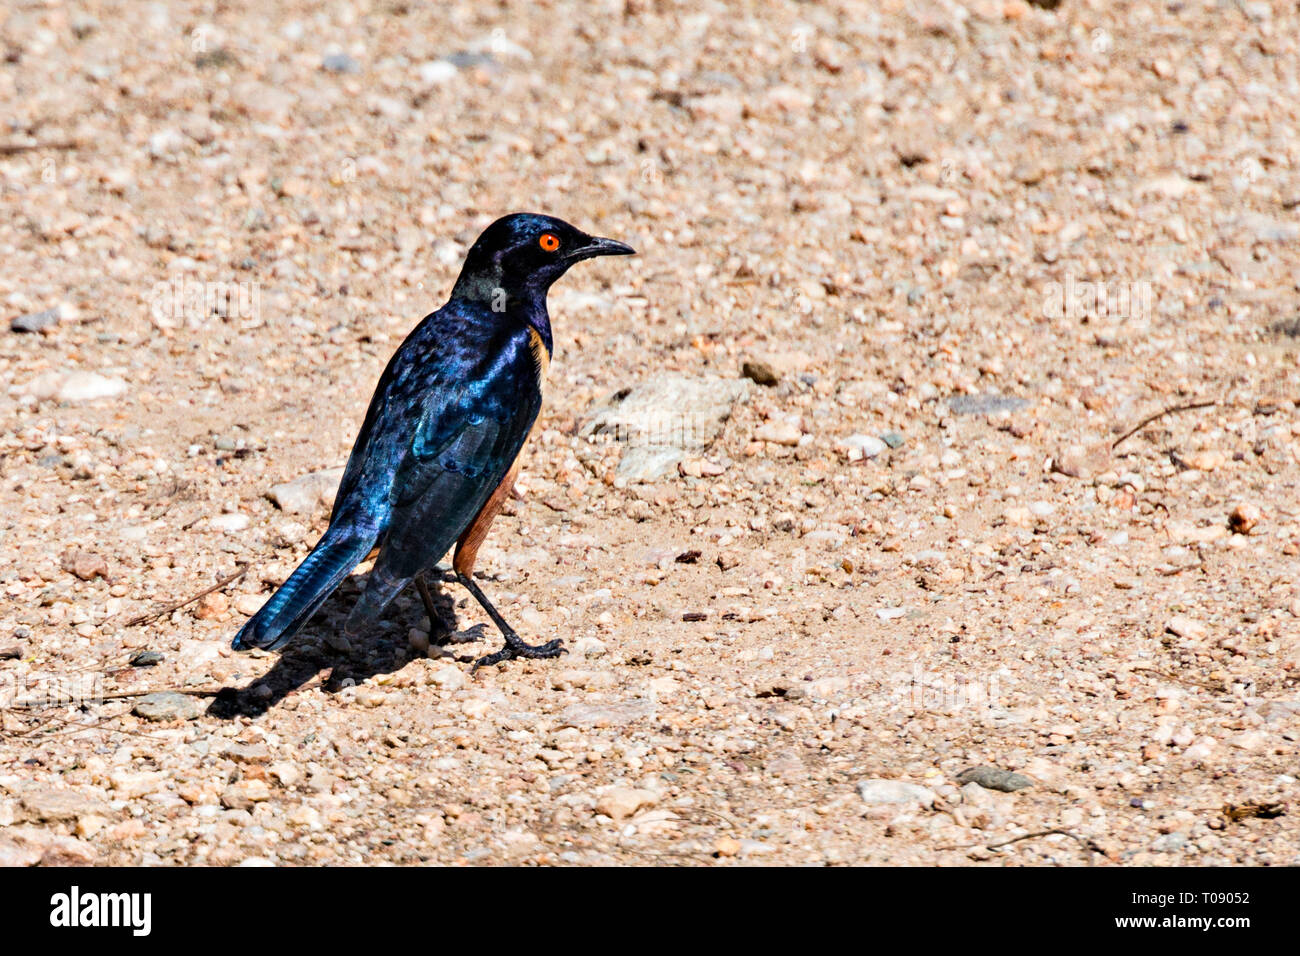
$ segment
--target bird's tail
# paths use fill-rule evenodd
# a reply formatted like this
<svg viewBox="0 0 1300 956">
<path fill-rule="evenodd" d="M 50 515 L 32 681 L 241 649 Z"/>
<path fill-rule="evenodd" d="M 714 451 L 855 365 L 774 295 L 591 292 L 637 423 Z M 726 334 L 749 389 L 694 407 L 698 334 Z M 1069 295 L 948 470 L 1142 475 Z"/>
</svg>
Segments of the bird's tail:
<svg viewBox="0 0 1300 956">
<path fill-rule="evenodd" d="M 376 620 L 396 595 L 410 582 L 411 578 L 398 575 L 389 570 L 382 554 L 370 572 L 365 590 L 354 606 L 344 626 L 344 635 L 349 638 L 357 635 Z"/>
<path fill-rule="evenodd" d="M 305 623 L 348 574 L 368 555 L 375 538 L 352 529 L 337 531 L 331 527 L 312 551 L 264 606 L 246 623 L 233 640 L 232 647 L 237 650 L 256 648 L 275 650 L 284 646 Z"/>
</svg>

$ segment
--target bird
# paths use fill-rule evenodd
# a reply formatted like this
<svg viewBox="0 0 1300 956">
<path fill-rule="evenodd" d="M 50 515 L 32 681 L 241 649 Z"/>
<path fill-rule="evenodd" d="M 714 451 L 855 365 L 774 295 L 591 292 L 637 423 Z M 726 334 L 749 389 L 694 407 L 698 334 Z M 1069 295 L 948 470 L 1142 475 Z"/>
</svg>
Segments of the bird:
<svg viewBox="0 0 1300 956">
<path fill-rule="evenodd" d="M 514 487 L 523 448 L 538 418 L 554 340 L 546 301 L 549 288 L 575 264 L 594 257 L 636 254 L 630 245 L 590 235 L 556 217 L 534 213 L 512 213 L 491 223 L 471 246 L 446 304 L 423 319 L 399 346 L 380 377 L 338 487 L 327 529 L 299 566 L 233 638 L 235 650 L 281 650 L 360 563 L 376 555 L 363 590 L 342 627 L 347 640 L 361 635 L 404 588 L 414 581 L 433 624 L 434 612 L 427 579 L 462 585 L 481 606 L 506 640 L 503 649 L 476 660 L 475 669 L 519 658 L 552 658 L 564 652 L 561 640 L 530 646 L 506 621 L 472 577 L 477 554 L 490 525 Z M 437 567 L 454 544 L 455 550 L 450 572 Z"/>
</svg>

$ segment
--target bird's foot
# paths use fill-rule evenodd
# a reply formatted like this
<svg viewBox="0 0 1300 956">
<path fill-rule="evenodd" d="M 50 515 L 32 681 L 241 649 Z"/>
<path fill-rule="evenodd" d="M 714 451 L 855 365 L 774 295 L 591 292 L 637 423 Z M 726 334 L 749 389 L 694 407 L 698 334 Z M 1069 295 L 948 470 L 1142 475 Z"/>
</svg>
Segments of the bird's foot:
<svg viewBox="0 0 1300 956">
<path fill-rule="evenodd" d="M 556 639 L 541 645 L 529 645 L 516 635 L 507 633 L 505 647 L 499 651 L 478 659 L 473 666 L 471 674 L 482 667 L 492 666 L 506 661 L 520 658 L 529 659 L 541 659 L 554 658 L 566 653 L 562 640 Z"/>
</svg>

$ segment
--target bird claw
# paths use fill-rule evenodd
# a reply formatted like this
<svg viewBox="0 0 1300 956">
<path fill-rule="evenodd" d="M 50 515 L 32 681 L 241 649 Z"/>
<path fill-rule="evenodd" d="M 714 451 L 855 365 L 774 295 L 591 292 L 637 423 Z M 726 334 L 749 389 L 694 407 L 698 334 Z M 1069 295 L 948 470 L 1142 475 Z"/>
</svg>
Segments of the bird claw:
<svg viewBox="0 0 1300 956">
<path fill-rule="evenodd" d="M 528 645 L 516 637 L 514 640 L 507 639 L 507 645 L 499 651 L 478 659 L 470 672 L 475 673 L 481 667 L 493 666 L 506 661 L 520 658 L 529 659 L 544 659 L 557 657 L 568 652 L 559 638 L 541 645 Z"/>
</svg>

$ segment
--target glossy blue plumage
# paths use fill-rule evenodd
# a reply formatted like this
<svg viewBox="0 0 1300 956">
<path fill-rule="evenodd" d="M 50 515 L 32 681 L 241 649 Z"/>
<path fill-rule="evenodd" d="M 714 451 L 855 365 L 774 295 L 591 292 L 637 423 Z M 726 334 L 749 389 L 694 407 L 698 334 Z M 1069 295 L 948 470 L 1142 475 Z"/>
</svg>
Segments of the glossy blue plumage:
<svg viewBox="0 0 1300 956">
<path fill-rule="evenodd" d="M 393 355 L 377 386 L 342 478 L 326 533 L 296 571 L 234 638 L 234 648 L 281 648 L 376 545 L 381 548 L 363 594 L 348 619 L 347 632 L 355 633 L 371 622 L 412 578 L 435 565 L 474 521 L 515 462 L 540 410 L 542 397 L 536 342 L 551 350 L 551 330 L 545 302 L 547 289 L 574 262 L 596 255 L 631 252 L 620 244 L 593 238 L 554 218 L 522 214 L 499 219 L 474 243 L 448 304 L 422 320 Z M 561 250 L 553 254 L 537 244 L 539 234 L 557 235 Z"/>
</svg>

